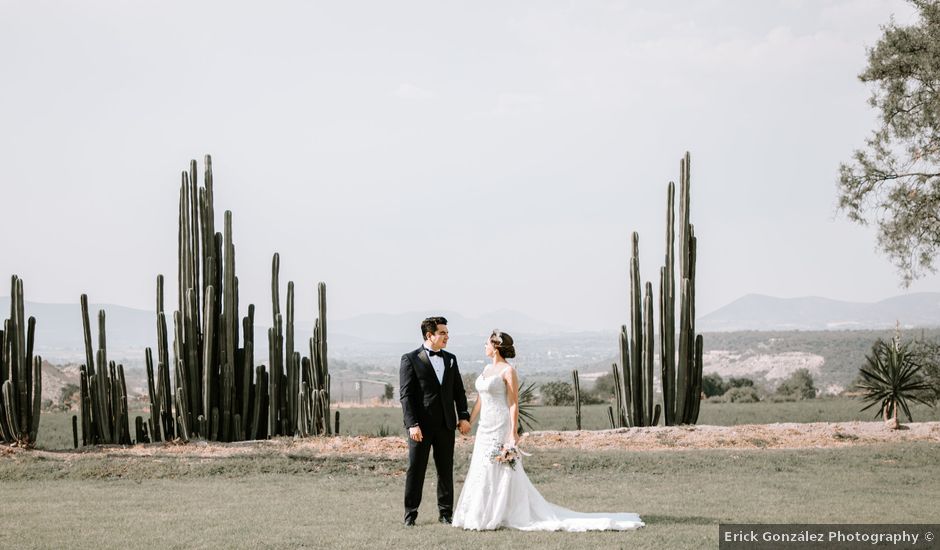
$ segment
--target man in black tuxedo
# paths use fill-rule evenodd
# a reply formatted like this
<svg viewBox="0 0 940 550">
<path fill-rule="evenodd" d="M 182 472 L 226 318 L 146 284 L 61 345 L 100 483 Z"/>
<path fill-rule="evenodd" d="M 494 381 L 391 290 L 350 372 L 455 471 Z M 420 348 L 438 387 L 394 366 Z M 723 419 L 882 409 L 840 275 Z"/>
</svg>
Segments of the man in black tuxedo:
<svg viewBox="0 0 940 550">
<path fill-rule="evenodd" d="M 409 464 L 406 477 L 404 524 L 412 527 L 417 517 L 429 456 L 432 449 L 437 473 L 437 494 L 440 523 L 451 523 L 454 497 L 453 478 L 453 462 L 456 428 L 464 435 L 470 432 L 467 398 L 455 356 L 443 350 L 448 340 L 447 320 L 442 317 L 429 317 L 422 322 L 421 329 L 425 342 L 421 347 L 402 356 L 400 370 L 400 394 L 405 426 L 409 434 Z"/>
</svg>

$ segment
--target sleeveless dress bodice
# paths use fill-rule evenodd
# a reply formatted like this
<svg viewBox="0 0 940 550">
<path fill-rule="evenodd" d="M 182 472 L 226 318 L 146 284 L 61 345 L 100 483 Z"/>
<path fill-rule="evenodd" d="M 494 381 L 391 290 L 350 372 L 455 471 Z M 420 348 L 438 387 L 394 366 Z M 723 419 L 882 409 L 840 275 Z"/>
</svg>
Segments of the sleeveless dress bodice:
<svg viewBox="0 0 940 550">
<path fill-rule="evenodd" d="M 504 464 L 491 462 L 491 453 L 499 444 L 512 442 L 509 436 L 511 424 L 506 385 L 501 375 L 495 374 L 488 376 L 479 376 L 474 383 L 481 406 L 471 461 L 453 517 L 453 526 L 476 530 L 489 530 L 503 527 L 529 531 L 540 530 L 547 531 L 628 530 L 644 526 L 639 516 L 632 513 L 583 513 L 575 512 L 547 502 L 529 480 L 524 470 L 522 456 L 518 457 L 514 468 Z"/>
</svg>

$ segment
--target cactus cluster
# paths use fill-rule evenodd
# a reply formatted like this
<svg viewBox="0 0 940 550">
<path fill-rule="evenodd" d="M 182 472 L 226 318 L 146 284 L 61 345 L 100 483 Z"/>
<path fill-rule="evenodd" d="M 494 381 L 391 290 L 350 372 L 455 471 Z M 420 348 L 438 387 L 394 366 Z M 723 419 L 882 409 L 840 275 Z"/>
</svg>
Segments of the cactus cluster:
<svg viewBox="0 0 940 550">
<path fill-rule="evenodd" d="M 272 326 L 268 331 L 270 373 L 267 377 L 274 382 L 268 387 L 268 427 L 270 435 L 329 435 L 334 432 L 330 424 L 330 379 L 327 360 L 326 287 L 322 282 L 318 284 L 318 316 L 314 324 L 313 335 L 309 340 L 309 358 L 295 350 L 294 307 L 294 283 L 289 281 L 287 287 L 286 314 L 286 333 L 284 329 L 285 320 L 281 312 L 279 296 L 279 255 L 275 253 L 272 260 Z M 263 367 L 259 367 L 259 374 L 263 374 Z"/>
<path fill-rule="evenodd" d="M 318 287 L 319 316 L 310 343 L 310 358 L 294 351 L 294 283 L 288 282 L 286 344 L 279 300 L 278 274 L 280 257 L 274 253 L 272 277 L 273 326 L 268 332 L 269 368 L 255 366 L 254 305 L 249 303 L 246 316 L 240 318 L 231 210 L 224 213 L 223 232 L 216 232 L 211 157 L 206 156 L 202 188 L 198 185 L 196 160 L 182 173 L 178 217 L 178 304 L 172 315 L 172 349 L 164 299 L 164 276 L 157 275 L 156 312 L 156 357 L 150 347 L 145 350 L 150 418 L 145 424 L 141 416 L 134 420 L 137 442 L 197 438 L 227 442 L 287 435 L 329 434 L 329 376 L 326 358 L 326 288 L 322 282 Z M 130 443 L 123 374 L 119 364 L 109 380 L 100 365 L 105 364 L 103 311 L 100 320 L 98 372 L 89 371 L 87 392 L 83 373 L 82 423 L 84 444 L 107 442 Z M 82 297 L 88 365 L 93 365 L 86 299 Z M 124 403 L 116 410 L 120 415 L 111 414 L 113 406 Z M 120 421 L 120 431 L 111 425 Z"/>
<path fill-rule="evenodd" d="M 11 278 L 11 300 L 10 317 L 4 321 L 3 329 L 0 333 L 0 436 L 3 442 L 25 447 L 30 447 L 36 444 L 40 418 L 41 392 L 41 357 L 33 355 L 36 321 L 34 316 L 25 321 L 23 285 L 23 280 L 15 275 Z"/>
<path fill-rule="evenodd" d="M 131 444 L 129 422 L 127 393 L 123 366 L 107 359 L 106 314 L 104 310 L 98 311 L 98 348 L 93 352 L 87 295 L 82 294 L 80 298 L 84 335 L 86 362 L 80 366 L 80 405 L 83 444 Z"/>
<path fill-rule="evenodd" d="M 176 413 L 171 412 L 160 383 L 155 384 L 152 400 L 160 418 L 176 419 L 177 437 L 198 437 L 221 441 L 260 439 L 273 436 L 329 432 L 307 429 L 319 410 L 328 412 L 328 379 L 317 386 L 312 366 L 326 379 L 325 286 L 321 283 L 319 289 L 320 315 L 311 344 L 311 360 L 294 351 L 294 283 L 288 282 L 286 334 L 280 308 L 279 289 L 279 255 L 274 253 L 272 269 L 272 326 L 268 332 L 269 366 L 255 366 L 254 305 L 249 304 L 246 316 L 239 320 L 239 295 L 231 211 L 225 211 L 223 232 L 215 232 L 211 157 L 206 156 L 203 188 L 197 186 L 196 160 L 191 162 L 189 171 L 182 174 L 179 214 L 179 308 L 174 314 L 173 366 L 176 391 L 172 398 Z M 162 284 L 158 281 L 158 345 L 165 346 L 165 316 L 162 306 Z M 163 346 L 158 351 L 157 371 L 163 379 L 168 350 Z M 306 406 L 310 391 L 305 388 L 317 388 L 317 404 L 324 400 L 327 407 Z M 322 350 L 325 359 L 316 359 Z"/>
<path fill-rule="evenodd" d="M 630 266 L 630 326 L 622 325 L 620 336 L 621 367 L 613 365 L 616 413 L 611 407 L 609 414 L 612 427 L 644 426 L 657 425 L 662 412 L 665 425 L 694 424 L 698 419 L 702 379 L 702 336 L 694 334 L 696 239 L 690 219 L 690 156 L 687 152 L 680 162 L 680 205 L 679 209 L 680 235 L 679 249 L 680 259 L 680 309 L 678 357 L 676 353 L 675 290 L 675 186 L 672 181 L 668 184 L 665 264 L 660 269 L 659 304 L 660 360 L 663 403 L 654 405 L 653 383 L 655 339 L 654 329 L 652 283 L 646 282 L 641 296 L 639 258 L 639 234 L 633 233 Z"/>
</svg>

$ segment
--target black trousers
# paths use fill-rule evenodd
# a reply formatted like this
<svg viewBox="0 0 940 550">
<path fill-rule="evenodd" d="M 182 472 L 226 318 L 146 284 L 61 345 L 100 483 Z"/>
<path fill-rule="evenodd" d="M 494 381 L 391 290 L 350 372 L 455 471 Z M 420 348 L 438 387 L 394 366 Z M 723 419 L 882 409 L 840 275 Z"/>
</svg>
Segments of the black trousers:
<svg viewBox="0 0 940 550">
<path fill-rule="evenodd" d="M 409 438 L 409 464 L 406 476 L 406 482 L 404 503 L 405 507 L 405 518 L 416 518 L 422 497 L 423 487 L 430 454 L 432 450 L 437 474 L 437 498 L 439 514 L 450 517 L 453 513 L 454 495 L 453 470 L 453 462 L 455 439 L 455 431 L 443 427 L 431 433 L 423 433 L 423 442 L 416 442 Z"/>
</svg>

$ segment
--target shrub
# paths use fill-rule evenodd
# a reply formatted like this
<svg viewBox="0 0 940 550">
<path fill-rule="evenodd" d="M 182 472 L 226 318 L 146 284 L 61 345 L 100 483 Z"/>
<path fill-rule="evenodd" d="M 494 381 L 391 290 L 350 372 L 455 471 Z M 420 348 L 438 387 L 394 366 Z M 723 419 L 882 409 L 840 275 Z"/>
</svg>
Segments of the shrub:
<svg viewBox="0 0 940 550">
<path fill-rule="evenodd" d="M 768 396 L 768 400 L 773 403 L 792 402 L 797 400 L 795 396 L 788 394 L 784 395 L 775 393 Z"/>
<path fill-rule="evenodd" d="M 584 405 L 591 405 L 608 403 L 607 402 L 614 396 L 602 395 L 595 391 L 586 391 L 582 390 L 580 393 L 581 403 Z M 572 403 L 573 405 L 573 398 Z"/>
<path fill-rule="evenodd" d="M 761 401 L 757 390 L 752 386 L 739 386 L 730 388 L 723 396 L 723 399 L 728 402 L 737 403 L 751 403 Z"/>
<path fill-rule="evenodd" d="M 702 380 L 702 389 L 706 397 L 721 396 L 728 390 L 721 376 L 717 373 L 710 373 L 712 374 L 705 375 Z"/>
<path fill-rule="evenodd" d="M 940 397 L 940 343 L 935 341 L 917 340 L 910 343 L 911 353 L 915 362 L 921 366 L 920 375 L 921 373 L 923 383 L 927 385 L 928 389 L 918 392 L 919 397 L 935 406 Z"/>
<path fill-rule="evenodd" d="M 919 396 L 930 388 L 920 373 L 921 367 L 910 350 L 910 344 L 901 345 L 899 335 L 891 344 L 879 339 L 874 345 L 871 354 L 866 357 L 867 365 L 859 371 L 865 380 L 858 387 L 864 392 L 863 400 L 870 403 L 862 411 L 879 405 L 879 414 L 887 421 L 891 420 L 893 427 L 898 428 L 898 408 L 902 409 L 910 422 L 913 422 L 908 405 L 908 401 L 930 404 Z"/>
<path fill-rule="evenodd" d="M 61 411 L 68 411 L 79 408 L 80 404 L 79 390 L 79 386 L 71 383 L 66 383 L 60 390 L 55 399 L 42 399 L 41 406 L 44 410 Z"/>
<path fill-rule="evenodd" d="M 597 378 L 593 388 L 593 393 L 600 399 L 605 400 L 615 396 L 614 379 L 612 373 L 607 373 Z"/>
<path fill-rule="evenodd" d="M 571 405 L 574 403 L 574 396 L 572 384 L 565 382 L 556 381 L 544 383 L 540 386 L 542 404 L 548 406 Z"/>
<path fill-rule="evenodd" d="M 812 376 L 807 368 L 802 368 L 795 371 L 778 385 L 776 392 L 778 395 L 791 396 L 796 400 L 809 399 L 815 398 L 816 392 Z"/>
<path fill-rule="evenodd" d="M 727 389 L 738 387 L 753 387 L 756 385 L 752 379 L 744 377 L 729 377 L 727 384 Z"/>
</svg>

